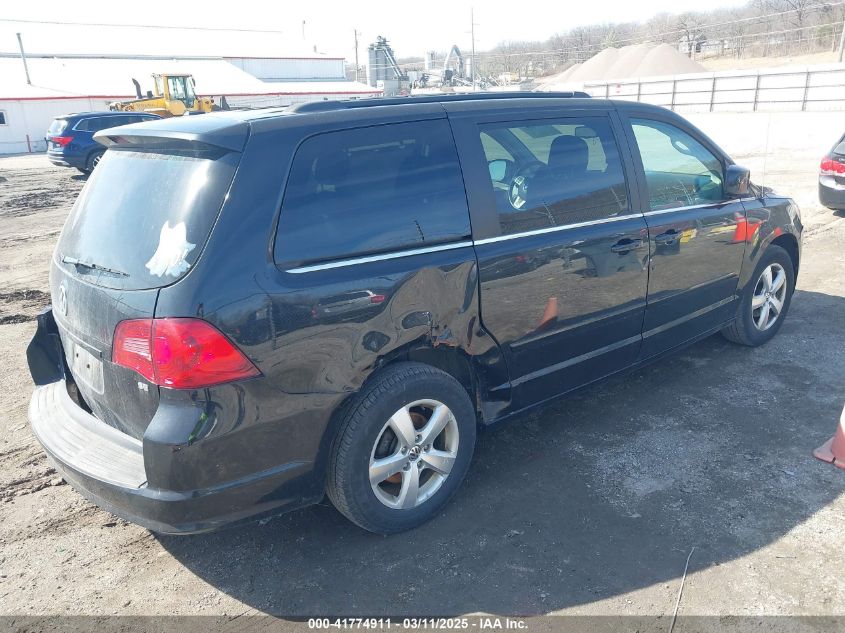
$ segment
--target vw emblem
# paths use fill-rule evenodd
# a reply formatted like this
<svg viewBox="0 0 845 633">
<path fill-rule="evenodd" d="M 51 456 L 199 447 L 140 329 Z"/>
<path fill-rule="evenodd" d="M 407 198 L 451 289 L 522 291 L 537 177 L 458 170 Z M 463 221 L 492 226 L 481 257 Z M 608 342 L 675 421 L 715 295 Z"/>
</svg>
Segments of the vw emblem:
<svg viewBox="0 0 845 633">
<path fill-rule="evenodd" d="M 61 315 L 67 316 L 67 303 L 66 288 L 64 284 L 59 286 L 58 297 L 58 308 Z"/>
</svg>

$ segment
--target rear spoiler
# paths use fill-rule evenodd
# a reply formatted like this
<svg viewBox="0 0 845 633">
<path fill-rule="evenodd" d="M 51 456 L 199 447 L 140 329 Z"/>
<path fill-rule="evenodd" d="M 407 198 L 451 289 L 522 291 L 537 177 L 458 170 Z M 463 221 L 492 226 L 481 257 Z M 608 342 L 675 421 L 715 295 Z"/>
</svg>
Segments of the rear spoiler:
<svg viewBox="0 0 845 633">
<path fill-rule="evenodd" d="M 107 147 L 126 146 L 134 145 L 148 149 L 177 150 L 191 150 L 217 148 L 233 151 L 242 151 L 249 136 L 249 123 L 206 114 L 201 116 L 177 117 L 127 125 L 101 130 L 94 135 L 94 140 Z"/>
</svg>

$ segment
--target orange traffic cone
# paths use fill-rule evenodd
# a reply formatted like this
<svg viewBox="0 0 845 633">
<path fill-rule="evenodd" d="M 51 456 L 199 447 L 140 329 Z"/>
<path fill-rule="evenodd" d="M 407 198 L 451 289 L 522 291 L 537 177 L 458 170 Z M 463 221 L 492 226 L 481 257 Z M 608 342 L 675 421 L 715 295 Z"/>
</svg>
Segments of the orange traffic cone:
<svg viewBox="0 0 845 633">
<path fill-rule="evenodd" d="M 845 411 L 844 409 L 834 436 L 818 448 L 813 451 L 813 456 L 822 461 L 830 463 L 839 468 L 845 469 Z"/>
</svg>

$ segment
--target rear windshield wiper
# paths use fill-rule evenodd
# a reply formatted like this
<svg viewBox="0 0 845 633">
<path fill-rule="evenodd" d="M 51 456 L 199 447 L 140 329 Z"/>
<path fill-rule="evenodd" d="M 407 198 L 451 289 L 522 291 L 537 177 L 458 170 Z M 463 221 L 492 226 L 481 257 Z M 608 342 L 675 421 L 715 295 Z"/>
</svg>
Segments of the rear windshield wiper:
<svg viewBox="0 0 845 633">
<path fill-rule="evenodd" d="M 63 256 L 61 260 L 64 263 L 87 269 L 100 271 L 124 277 L 129 277 L 129 274 L 123 271 L 107 267 L 94 263 L 85 262 L 70 256 Z"/>
</svg>

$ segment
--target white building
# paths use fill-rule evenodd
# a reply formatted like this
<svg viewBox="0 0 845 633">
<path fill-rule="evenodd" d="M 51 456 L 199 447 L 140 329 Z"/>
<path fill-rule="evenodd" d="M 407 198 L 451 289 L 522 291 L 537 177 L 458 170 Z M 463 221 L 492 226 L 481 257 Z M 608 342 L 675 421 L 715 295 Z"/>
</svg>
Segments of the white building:
<svg viewBox="0 0 845 633">
<path fill-rule="evenodd" d="M 164 37 L 152 37 L 148 29 L 125 29 L 69 34 L 68 29 L 78 31 L 84 27 L 41 25 L 23 34 L 30 80 L 28 84 L 14 29 L 0 28 L 0 154 L 45 151 L 44 135 L 54 117 L 73 112 L 108 109 L 109 102 L 136 98 L 133 78 L 139 82 L 143 91 L 152 90 L 152 73 L 185 73 L 193 75 L 198 95 L 214 97 L 218 103 L 224 95 L 229 106 L 235 108 L 283 106 L 309 101 L 380 96 L 381 91 L 362 83 L 345 80 L 345 59 L 319 54 L 301 44 L 292 47 L 276 35 L 244 33 L 211 38 L 204 32 L 167 30 Z"/>
</svg>

